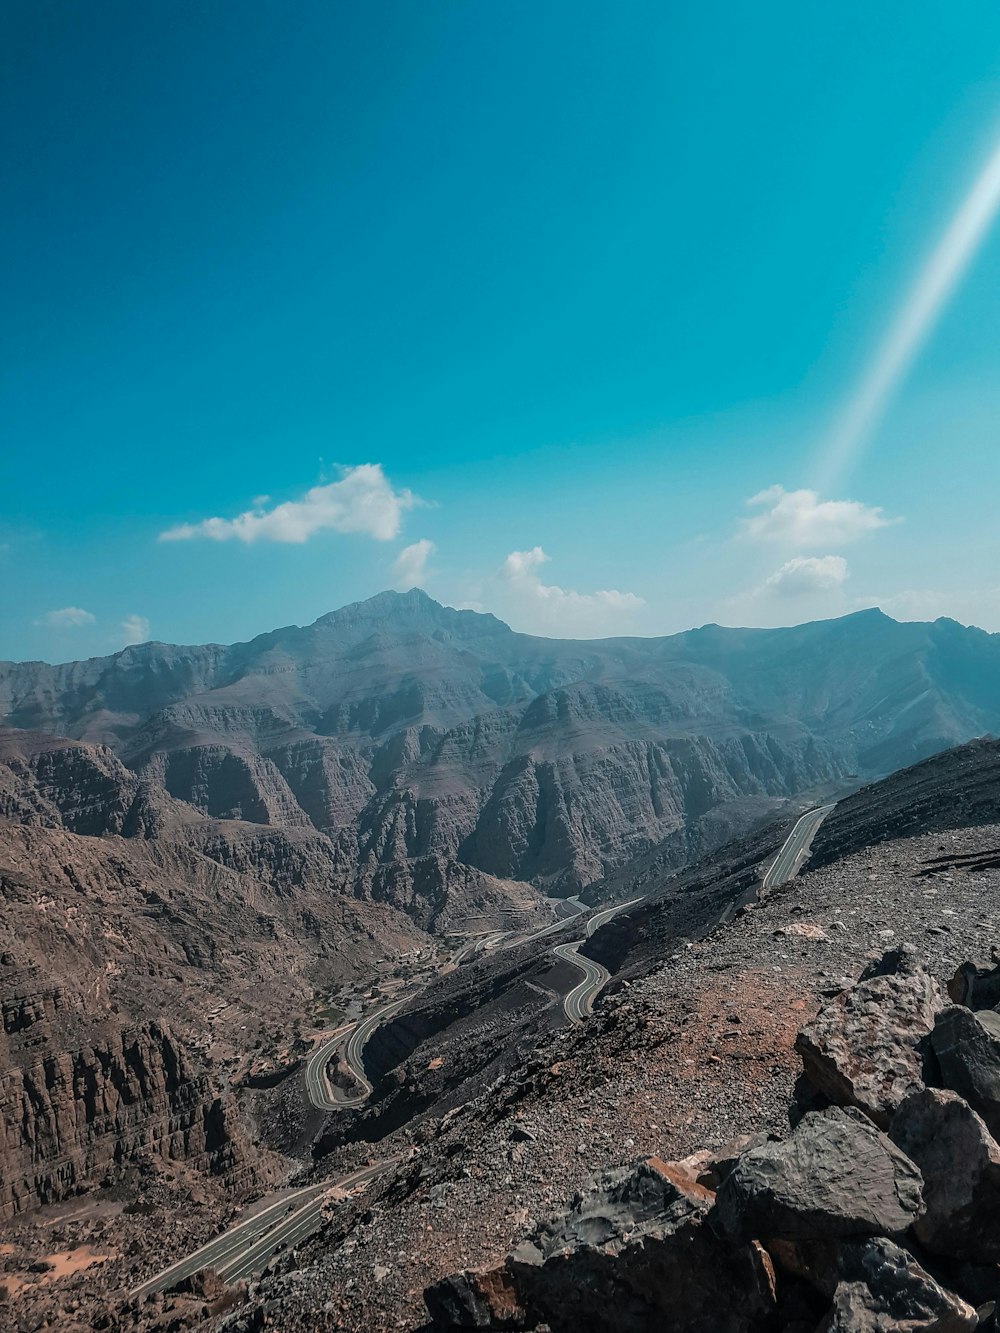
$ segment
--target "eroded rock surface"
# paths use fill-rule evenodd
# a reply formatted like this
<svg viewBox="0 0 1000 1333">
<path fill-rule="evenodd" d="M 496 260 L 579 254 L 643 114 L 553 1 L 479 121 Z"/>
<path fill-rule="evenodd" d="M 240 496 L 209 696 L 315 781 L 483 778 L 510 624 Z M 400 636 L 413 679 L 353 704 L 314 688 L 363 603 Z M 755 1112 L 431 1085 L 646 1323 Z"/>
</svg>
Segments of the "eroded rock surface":
<svg viewBox="0 0 1000 1333">
<path fill-rule="evenodd" d="M 990 1010 L 974 1012 L 958 1005 L 947 1008 L 938 1016 L 930 1039 L 938 1063 L 942 1085 L 959 1093 L 983 1117 L 993 1134 L 1000 1132 L 1000 1015 Z"/>
<path fill-rule="evenodd" d="M 915 1222 L 914 1232 L 929 1250 L 959 1260 L 983 1264 L 1000 1262 L 1000 1149 L 982 1120 L 961 1097 L 952 1092 L 929 1088 L 907 1099 L 895 1115 L 890 1131 L 893 1141 L 911 1158 L 923 1175 L 925 1214 Z"/>
<path fill-rule="evenodd" d="M 900 1102 L 924 1084 L 930 1033 L 945 1002 L 937 982 L 909 949 L 897 949 L 889 952 L 861 976 L 858 983 L 832 998 L 799 1034 L 796 1047 L 802 1057 L 805 1075 L 815 1089 L 837 1105 L 855 1105 L 884 1130 Z"/>
<path fill-rule="evenodd" d="M 762 1249 L 753 1243 L 730 1245 L 705 1224 L 714 1196 L 676 1165 L 650 1158 L 629 1172 L 593 1185 L 578 1195 L 568 1213 L 542 1226 L 495 1271 L 457 1274 L 427 1291 L 427 1304 L 432 1317 L 443 1327 L 526 1328 L 544 1321 L 552 1330 L 636 1331 L 662 1324 L 683 1333 L 742 1333 L 759 1327 L 774 1310 L 776 1296 L 772 1264 Z"/>
<path fill-rule="evenodd" d="M 798 1239 L 902 1234 L 920 1214 L 922 1206 L 922 1180 L 917 1167 L 858 1111 L 832 1108 L 805 1115 L 787 1141 L 754 1147 L 740 1158 L 719 1189 L 718 1214 L 721 1224 L 733 1235 Z"/>
<path fill-rule="evenodd" d="M 941 1287 L 917 1262 L 911 1254 L 886 1239 L 874 1238 L 862 1244 L 849 1244 L 842 1247 L 839 1263 L 840 1282 L 836 1290 L 831 1314 L 821 1327 L 820 1333 L 885 1333 L 891 1329 L 906 1333 L 964 1333 L 976 1329 L 980 1323 L 976 1311 L 959 1297 Z"/>
</svg>

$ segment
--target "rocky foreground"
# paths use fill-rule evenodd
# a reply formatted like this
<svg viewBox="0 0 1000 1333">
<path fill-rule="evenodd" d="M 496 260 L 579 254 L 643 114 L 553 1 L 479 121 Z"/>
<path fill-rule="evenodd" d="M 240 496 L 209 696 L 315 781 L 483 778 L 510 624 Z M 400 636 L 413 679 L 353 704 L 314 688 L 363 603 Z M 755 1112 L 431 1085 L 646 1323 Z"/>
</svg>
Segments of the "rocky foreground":
<svg viewBox="0 0 1000 1333">
<path fill-rule="evenodd" d="M 845 829 L 846 855 L 806 872 L 709 933 L 686 938 L 659 926 L 685 917 L 669 893 L 622 914 L 616 947 L 622 962 L 589 1022 L 515 1034 L 499 997 L 472 1038 L 467 1014 L 450 1027 L 430 1023 L 408 1055 L 378 1082 L 371 1110 L 332 1123 L 294 1183 L 333 1180 L 368 1161 L 398 1156 L 399 1164 L 354 1198 L 331 1194 L 322 1226 L 246 1285 L 226 1289 L 211 1274 L 139 1301 L 129 1292 L 232 1222 L 237 1209 L 201 1199 L 205 1174 L 170 1160 L 151 1177 L 110 1183 L 70 1205 L 27 1212 L 4 1230 L 0 1267 L 14 1329 L 222 1332 L 417 1329 L 472 1319 L 507 1328 L 946 1328 L 988 1327 L 997 1264 L 988 1239 L 998 1126 L 989 1090 L 954 1071 L 981 1067 L 1000 994 L 991 950 L 1000 938 L 1000 825 L 946 828 L 914 837 L 892 802 L 895 779 L 868 792 L 861 811 L 882 833 L 863 846 Z M 516 953 L 461 969 L 436 992 L 443 1012 L 454 987 L 480 991 L 520 965 Z M 945 1304 L 902 1315 L 891 1305 L 873 1315 L 892 1269 L 904 1290 Z M 980 745 L 935 768 L 947 786 L 954 761 L 994 767 L 1000 748 Z M 839 1288 L 874 1322 L 829 1324 Z M 742 901 L 747 855 L 723 858 L 735 902 Z M 701 870 L 678 890 L 696 906 L 706 895 Z M 273 1094 L 286 1109 L 300 1081 L 291 1076 Z M 472 1077 L 472 1051 L 503 1053 Z M 590 1293 L 584 1310 L 561 1288 L 567 1283 Z M 931 1181 L 966 1190 L 956 1206 Z M 544 991 L 545 977 L 527 972 L 518 984 Z"/>
<path fill-rule="evenodd" d="M 982 1006 L 1000 998 L 1000 966 L 965 965 L 950 984 L 952 1004 L 911 951 L 895 949 L 863 972 L 857 984 L 837 994 L 797 1036 L 803 1063 L 801 1098 L 793 1108 L 794 1128 L 784 1140 L 763 1135 L 674 1162 L 649 1157 L 628 1170 L 613 1172 L 577 1193 L 568 1212 L 542 1223 L 496 1267 L 453 1274 L 426 1289 L 426 1304 L 436 1327 L 446 1328 L 643 1330 L 662 1326 L 691 1333 L 751 1333 L 755 1330 L 879 1330 L 889 1328 L 959 1330 L 993 1327 L 1000 1286 L 1000 1129 L 1000 1014 Z"/>
</svg>

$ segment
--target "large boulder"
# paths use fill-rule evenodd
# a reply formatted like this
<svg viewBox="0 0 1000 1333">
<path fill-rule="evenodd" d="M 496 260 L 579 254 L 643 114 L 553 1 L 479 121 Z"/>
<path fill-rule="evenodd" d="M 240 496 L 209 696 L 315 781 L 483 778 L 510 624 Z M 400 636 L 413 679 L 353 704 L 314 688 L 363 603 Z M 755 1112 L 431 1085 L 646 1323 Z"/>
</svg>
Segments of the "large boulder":
<svg viewBox="0 0 1000 1333">
<path fill-rule="evenodd" d="M 938 1016 L 930 1040 L 938 1065 L 941 1084 L 961 1095 L 985 1121 L 991 1132 L 996 1136 L 1000 1130 L 1000 1015 L 990 1010 L 975 1011 L 956 1005 L 947 1008 Z"/>
<path fill-rule="evenodd" d="M 1000 1002 L 1000 964 L 995 956 L 990 963 L 970 961 L 961 964 L 947 985 L 948 994 L 955 1003 L 974 1010 L 995 1009 Z"/>
<path fill-rule="evenodd" d="M 945 1002 L 937 982 L 909 949 L 893 949 L 862 973 L 857 984 L 833 997 L 798 1035 L 795 1046 L 802 1058 L 804 1074 L 812 1087 L 836 1105 L 858 1107 L 881 1128 L 886 1129 L 895 1109 L 903 1099 L 924 1085 L 929 1035 Z"/>
<path fill-rule="evenodd" d="M 775 1309 L 774 1273 L 769 1258 L 759 1245 L 742 1241 L 730 1244 L 705 1223 L 714 1195 L 675 1165 L 651 1158 L 629 1171 L 615 1173 L 579 1192 L 568 1213 L 541 1226 L 498 1267 L 487 1272 L 454 1274 L 425 1291 L 427 1309 L 438 1327 L 521 1329 L 544 1323 L 556 1333 L 634 1333 L 666 1326 L 676 1333 L 753 1333 L 766 1327 Z"/>
<path fill-rule="evenodd" d="M 728 1235 L 744 1238 L 806 1240 L 902 1234 L 920 1214 L 922 1179 L 916 1166 L 858 1110 L 835 1108 L 806 1114 L 786 1141 L 758 1146 L 742 1156 L 719 1189 L 714 1217 Z"/>
<path fill-rule="evenodd" d="M 445 1328 L 478 1329 L 521 1329 L 531 1327 L 531 1321 L 518 1295 L 512 1273 L 503 1264 L 492 1269 L 479 1271 L 465 1270 L 448 1276 L 425 1290 L 425 1303 L 435 1325 Z"/>
<path fill-rule="evenodd" d="M 954 1091 L 926 1090 L 907 1099 L 898 1110 L 890 1130 L 890 1138 L 919 1168 L 924 1180 L 925 1214 L 914 1223 L 915 1233 L 929 1251 L 979 1265 L 1000 1262 L 1000 1146 L 995 1142 L 982 1119 Z"/>
<path fill-rule="evenodd" d="M 839 1262 L 839 1281 L 830 1314 L 817 1333 L 886 1333 L 890 1329 L 902 1333 L 966 1333 L 977 1328 L 979 1320 L 975 1309 L 937 1283 L 908 1252 L 884 1238 L 872 1238 L 863 1243 L 849 1242 L 842 1247 Z"/>
</svg>

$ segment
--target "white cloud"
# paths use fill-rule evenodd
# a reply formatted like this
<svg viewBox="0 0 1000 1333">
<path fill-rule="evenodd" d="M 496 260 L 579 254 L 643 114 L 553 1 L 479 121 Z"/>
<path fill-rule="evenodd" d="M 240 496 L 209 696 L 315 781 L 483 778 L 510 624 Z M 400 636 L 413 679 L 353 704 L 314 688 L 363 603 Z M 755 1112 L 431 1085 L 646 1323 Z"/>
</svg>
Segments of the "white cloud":
<svg viewBox="0 0 1000 1333">
<path fill-rule="evenodd" d="M 137 615 L 130 615 L 123 620 L 120 627 L 125 646 L 136 645 L 148 641 L 150 636 L 150 623 L 147 618 Z"/>
<path fill-rule="evenodd" d="M 750 498 L 748 505 L 760 508 L 761 512 L 742 522 L 741 531 L 744 536 L 758 541 L 781 542 L 794 546 L 842 546 L 897 521 L 886 517 L 882 509 L 851 500 L 821 500 L 817 492 L 809 489 L 788 491 L 776 484 Z"/>
<path fill-rule="evenodd" d="M 90 612 L 81 608 L 70 606 L 49 612 L 34 623 L 40 625 L 57 628 L 73 628 L 96 623 L 96 617 Z"/>
<path fill-rule="evenodd" d="M 858 608 L 877 606 L 893 618 L 904 621 L 932 621 L 944 616 L 967 625 L 974 625 L 992 632 L 1000 632 L 1000 587 L 966 585 L 950 590 L 920 588 L 903 589 L 889 594 L 858 597 L 853 604 Z"/>
<path fill-rule="evenodd" d="M 396 587 L 404 591 L 420 583 L 427 575 L 427 562 L 436 549 L 435 543 L 427 539 L 421 539 L 399 551 L 392 565 L 393 580 Z"/>
<path fill-rule="evenodd" d="M 585 637 L 620 632 L 622 619 L 626 620 L 645 605 L 644 599 L 632 593 L 612 589 L 583 593 L 544 583 L 536 571 L 551 559 L 539 545 L 527 551 L 513 551 L 506 558 L 495 581 L 498 599 L 505 613 L 520 627 L 542 634 L 575 634 Z"/>
<path fill-rule="evenodd" d="M 261 503 L 232 519 L 212 517 L 193 524 L 178 525 L 160 534 L 160 540 L 173 541 L 204 537 L 217 541 L 236 539 L 248 543 L 263 540 L 291 543 L 303 543 L 317 532 L 331 530 L 343 533 L 362 533 L 378 540 L 391 540 L 399 534 L 403 513 L 421 503 L 408 489 L 395 490 L 378 463 L 343 468 L 340 481 L 310 488 L 300 500 L 285 502 L 267 510 Z"/>
<path fill-rule="evenodd" d="M 761 591 L 782 596 L 795 596 L 840 589 L 848 576 L 848 567 L 845 558 L 835 555 L 828 555 L 820 557 L 794 557 L 767 578 L 762 586 Z"/>
</svg>

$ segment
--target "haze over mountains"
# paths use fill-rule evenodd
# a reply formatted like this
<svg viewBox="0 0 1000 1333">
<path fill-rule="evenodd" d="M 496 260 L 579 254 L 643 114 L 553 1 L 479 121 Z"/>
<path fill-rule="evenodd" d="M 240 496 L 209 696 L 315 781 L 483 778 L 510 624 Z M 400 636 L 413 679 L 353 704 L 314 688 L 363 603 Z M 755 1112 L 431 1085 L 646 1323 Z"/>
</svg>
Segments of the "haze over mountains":
<svg viewBox="0 0 1000 1333">
<path fill-rule="evenodd" d="M 573 893 L 667 839 L 676 841 L 676 862 L 772 809 L 775 801 L 830 783 L 877 776 L 972 736 L 1000 729 L 1000 638 L 950 621 L 899 624 L 876 610 L 788 629 L 744 630 L 713 626 L 659 639 L 551 640 L 516 633 L 492 616 L 443 607 L 415 588 L 404 595 L 388 592 L 324 616 L 307 628 L 287 627 L 229 647 L 146 644 L 103 658 L 54 666 L 36 662 L 0 664 L 0 719 L 5 725 L 108 745 L 149 790 L 158 789 L 214 818 L 322 832 L 335 841 L 338 862 L 364 879 L 411 871 L 422 858 L 440 858 L 504 879 L 529 880 L 557 893 Z"/>
</svg>

